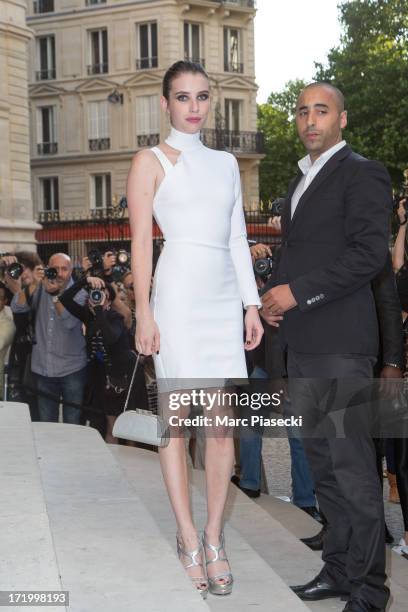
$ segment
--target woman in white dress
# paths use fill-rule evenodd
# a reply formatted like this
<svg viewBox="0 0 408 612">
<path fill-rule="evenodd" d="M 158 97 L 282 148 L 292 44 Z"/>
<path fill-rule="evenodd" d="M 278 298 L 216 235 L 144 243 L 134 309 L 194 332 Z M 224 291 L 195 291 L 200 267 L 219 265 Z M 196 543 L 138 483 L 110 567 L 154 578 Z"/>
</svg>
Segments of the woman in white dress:
<svg viewBox="0 0 408 612">
<path fill-rule="evenodd" d="M 158 147 L 135 154 L 129 174 L 127 190 L 132 238 L 132 255 L 136 308 L 136 347 L 143 355 L 153 355 L 159 388 L 169 390 L 213 386 L 209 381 L 247 378 L 245 359 L 242 305 L 245 309 L 245 349 L 250 350 L 259 345 L 263 332 L 258 313 L 260 306 L 246 235 L 238 165 L 234 156 L 226 152 L 207 149 L 200 140 L 200 131 L 210 110 L 209 78 L 200 64 L 179 61 L 168 70 L 163 81 L 162 109 L 170 115 L 171 135 Z M 177 523 L 177 546 L 179 557 L 196 587 L 204 597 L 210 592 L 220 595 L 231 593 L 233 580 L 225 551 L 223 533 L 223 514 L 234 461 L 233 437 L 222 435 L 207 435 L 205 457 L 208 516 L 201 545 L 192 517 L 189 496 L 185 444 L 182 436 L 171 437 L 168 446 L 159 450 L 162 471 Z M 152 269 L 152 215 L 164 234 L 165 244 L 156 268 L 150 303 L 149 298 Z"/>
</svg>

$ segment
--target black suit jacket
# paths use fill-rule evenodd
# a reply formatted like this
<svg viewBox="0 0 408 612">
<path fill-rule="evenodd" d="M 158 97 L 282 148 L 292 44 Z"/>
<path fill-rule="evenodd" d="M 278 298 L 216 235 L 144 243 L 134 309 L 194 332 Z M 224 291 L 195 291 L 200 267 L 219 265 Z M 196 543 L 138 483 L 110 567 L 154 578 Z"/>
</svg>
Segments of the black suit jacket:
<svg viewBox="0 0 408 612">
<path fill-rule="evenodd" d="M 375 161 L 370 161 L 354 153 L 346 144 L 324 166 L 303 194 L 291 220 L 291 198 L 302 175 L 300 172 L 290 186 L 282 218 L 282 248 L 274 284 L 289 284 L 298 306 L 286 313 L 280 328 L 282 343 L 298 352 L 321 354 L 356 354 L 377 356 L 378 350 L 378 322 L 371 282 L 384 268 L 388 251 L 389 219 L 392 208 L 392 193 L 389 175 L 383 165 Z"/>
</svg>

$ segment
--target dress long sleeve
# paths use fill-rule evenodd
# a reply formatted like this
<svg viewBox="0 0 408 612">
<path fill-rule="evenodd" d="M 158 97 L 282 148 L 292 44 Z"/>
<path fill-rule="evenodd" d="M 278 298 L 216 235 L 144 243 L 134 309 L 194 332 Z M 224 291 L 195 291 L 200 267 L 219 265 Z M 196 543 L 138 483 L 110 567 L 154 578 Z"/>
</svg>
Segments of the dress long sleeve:
<svg viewBox="0 0 408 612">
<path fill-rule="evenodd" d="M 255 305 L 261 309 L 261 303 L 259 297 L 254 275 L 251 256 L 248 243 L 242 197 L 241 184 L 238 163 L 234 157 L 234 192 L 235 202 L 231 219 L 231 232 L 229 244 L 232 258 L 236 273 L 240 292 L 243 304 L 245 308 L 251 305 Z"/>
</svg>

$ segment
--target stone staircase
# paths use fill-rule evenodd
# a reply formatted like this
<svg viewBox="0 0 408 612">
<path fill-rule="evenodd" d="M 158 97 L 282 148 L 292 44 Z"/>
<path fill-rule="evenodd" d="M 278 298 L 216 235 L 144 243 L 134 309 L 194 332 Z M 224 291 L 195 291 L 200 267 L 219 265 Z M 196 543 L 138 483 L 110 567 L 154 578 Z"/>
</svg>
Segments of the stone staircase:
<svg viewBox="0 0 408 612">
<path fill-rule="evenodd" d="M 106 444 L 96 430 L 86 427 L 55 423 L 31 423 L 27 405 L 0 402 L 0 483 L 4 498 L 1 506 L 0 555 L 1 590 L 42 590 L 69 591 L 69 606 L 47 606 L 47 610 L 74 612 L 198 612 L 207 609 L 239 612 L 254 609 L 264 612 L 341 611 L 345 603 L 332 600 L 305 605 L 288 588 L 288 584 L 305 582 L 316 574 L 321 566 L 320 558 L 301 543 L 297 537 L 315 534 L 319 527 L 311 518 L 288 503 L 263 494 L 256 504 L 231 485 L 227 506 L 226 545 L 235 580 L 233 593 L 227 597 L 208 596 L 206 602 L 195 592 L 176 557 L 174 520 L 162 480 L 157 453 L 132 447 Z M 389 612 L 407 612 L 407 562 L 391 553 L 389 561 L 393 599 Z M 206 513 L 204 472 L 191 469 L 191 495 L 197 527 L 203 528 Z M 11 606 L 3 609 L 22 610 L 27 606 Z M 30 610 L 44 609 L 34 605 Z"/>
</svg>

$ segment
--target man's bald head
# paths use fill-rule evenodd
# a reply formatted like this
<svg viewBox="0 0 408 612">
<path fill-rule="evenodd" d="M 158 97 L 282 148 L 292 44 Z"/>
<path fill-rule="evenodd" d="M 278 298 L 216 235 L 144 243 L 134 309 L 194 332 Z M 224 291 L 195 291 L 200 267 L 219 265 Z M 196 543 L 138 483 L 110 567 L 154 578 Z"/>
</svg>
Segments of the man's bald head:
<svg viewBox="0 0 408 612">
<path fill-rule="evenodd" d="M 71 259 L 68 254 L 62 253 L 54 253 L 50 258 L 48 263 L 49 267 L 58 266 L 58 262 L 63 262 L 67 265 L 71 267 L 72 267 L 72 263 Z"/>
<path fill-rule="evenodd" d="M 336 87 L 329 83 L 323 82 L 313 82 L 305 87 L 300 93 L 298 99 L 298 104 L 304 92 L 310 89 L 315 88 L 323 88 L 332 94 L 339 112 L 340 113 L 345 110 L 345 99 L 343 93 Z"/>
</svg>

